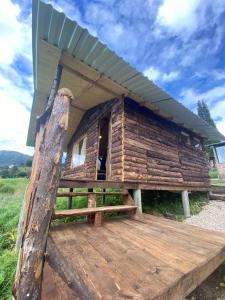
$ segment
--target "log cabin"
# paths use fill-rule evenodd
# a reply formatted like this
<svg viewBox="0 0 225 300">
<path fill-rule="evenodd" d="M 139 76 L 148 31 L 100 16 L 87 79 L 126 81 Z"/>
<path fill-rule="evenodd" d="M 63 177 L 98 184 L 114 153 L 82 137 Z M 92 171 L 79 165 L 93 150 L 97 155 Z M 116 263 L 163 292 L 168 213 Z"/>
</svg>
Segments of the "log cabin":
<svg viewBox="0 0 225 300">
<path fill-rule="evenodd" d="M 209 191 L 208 163 L 204 155 L 203 142 L 206 138 L 220 140 L 224 138 L 216 129 L 206 123 L 126 62 L 84 29 L 51 6 L 38 0 L 34 0 L 32 10 L 34 95 L 27 141 L 27 145 L 35 147 L 31 176 L 25 194 L 19 226 L 19 234 L 17 244 L 19 256 L 13 291 L 16 300 L 33 299 L 156 299 L 179 300 L 183 299 L 225 260 L 225 234 L 213 232 L 142 213 L 141 190 L 165 190 L 181 192 L 185 215 L 189 217 L 188 191 Z M 96 195 L 118 195 L 124 197 L 124 205 L 108 206 L 96 206 Z M 54 220 L 72 216 L 86 216 L 85 222 L 77 224 L 54 224 Z M 81 195 L 88 197 L 88 208 L 72 209 L 72 198 Z M 68 196 L 68 210 L 55 211 L 56 197 Z M 110 212 L 122 212 L 128 215 L 120 219 L 102 221 L 104 215 Z M 63 152 L 67 153 L 66 164 L 62 168 L 61 161 Z M 121 189 L 119 192 L 105 191 L 109 188 Z M 69 188 L 69 192 L 58 191 L 58 188 Z M 88 188 L 88 191 L 73 191 L 78 188 Z M 102 188 L 102 193 L 93 189 Z"/>
</svg>

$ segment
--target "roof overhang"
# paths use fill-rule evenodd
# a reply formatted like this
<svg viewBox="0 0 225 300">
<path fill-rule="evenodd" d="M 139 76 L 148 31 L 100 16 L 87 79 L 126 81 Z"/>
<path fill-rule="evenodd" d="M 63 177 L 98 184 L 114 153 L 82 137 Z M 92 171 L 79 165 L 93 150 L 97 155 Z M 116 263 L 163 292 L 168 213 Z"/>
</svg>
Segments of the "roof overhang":
<svg viewBox="0 0 225 300">
<path fill-rule="evenodd" d="M 90 35 L 86 29 L 82 29 L 76 22 L 69 19 L 62 13 L 56 11 L 53 7 L 38 0 L 34 0 L 32 22 L 34 90 L 34 97 L 31 114 L 27 143 L 30 146 L 34 145 L 34 140 L 36 128 L 36 118 L 44 112 L 55 74 L 56 68 L 59 63 L 63 65 L 63 69 L 60 87 L 64 87 L 68 88 L 72 91 L 74 98 L 70 111 L 69 126 L 66 139 L 67 143 L 80 121 L 85 111 L 94 106 L 109 99 L 126 95 L 160 115 L 188 129 L 202 137 L 212 140 L 224 140 L 225 138 L 216 128 L 209 125 L 173 98 L 142 74 L 136 70 L 121 58 L 94 37 Z"/>
</svg>

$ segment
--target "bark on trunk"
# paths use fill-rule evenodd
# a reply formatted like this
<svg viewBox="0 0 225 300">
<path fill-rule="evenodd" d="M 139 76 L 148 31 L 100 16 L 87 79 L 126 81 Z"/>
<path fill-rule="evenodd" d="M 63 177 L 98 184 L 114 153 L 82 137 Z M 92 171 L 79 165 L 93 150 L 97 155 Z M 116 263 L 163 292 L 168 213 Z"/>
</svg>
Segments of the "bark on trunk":
<svg viewBox="0 0 225 300">
<path fill-rule="evenodd" d="M 91 290 L 91 285 L 86 284 L 85 282 L 89 283 L 88 282 L 87 278 L 85 278 L 86 274 L 82 277 L 78 274 L 82 274 L 82 269 L 76 269 L 74 266 L 72 267 L 70 262 L 67 261 L 61 252 L 57 247 L 50 235 L 48 239 L 46 251 L 46 260 L 53 270 L 58 273 L 58 274 L 71 289 L 78 295 L 80 299 L 85 300 L 92 300 L 97 299 L 95 295 L 94 291 Z"/>
<path fill-rule="evenodd" d="M 61 89 L 56 96 L 50 116 L 45 119 L 45 124 L 41 124 L 39 131 L 36 136 L 35 156 L 33 162 L 31 178 L 26 192 L 23 210 L 23 220 L 21 226 L 21 234 L 17 272 L 14 287 L 14 297 L 19 300 L 30 299 L 34 300 L 40 298 L 41 283 L 43 266 L 43 260 L 45 251 L 48 232 L 54 206 L 56 193 L 58 188 L 64 139 L 68 125 L 69 107 L 72 96 L 72 93 L 67 89 Z"/>
</svg>

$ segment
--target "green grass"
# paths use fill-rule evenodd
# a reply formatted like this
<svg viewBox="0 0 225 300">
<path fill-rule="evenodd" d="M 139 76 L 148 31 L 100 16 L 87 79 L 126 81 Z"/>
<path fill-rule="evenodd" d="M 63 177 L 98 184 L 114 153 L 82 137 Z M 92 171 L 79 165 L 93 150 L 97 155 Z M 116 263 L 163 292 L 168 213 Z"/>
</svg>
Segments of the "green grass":
<svg viewBox="0 0 225 300">
<path fill-rule="evenodd" d="M 175 219 L 178 221 L 182 221 L 184 219 L 182 203 L 181 197 L 181 193 L 175 193 L 164 191 L 145 191 L 142 196 L 143 212 L 161 216 L 171 215 Z M 203 206 L 208 202 L 206 193 L 200 193 L 194 192 L 190 194 L 189 193 L 191 212 L 192 214 L 196 214 L 200 212 Z"/>
<path fill-rule="evenodd" d="M 218 177 L 218 170 L 215 168 L 213 168 L 209 170 L 209 175 L 211 179 L 217 179 Z"/>
<path fill-rule="evenodd" d="M 16 268 L 16 263 L 17 257 L 15 249 L 15 245 L 17 237 L 17 227 L 23 196 L 24 191 L 27 183 L 27 179 L 23 178 L 18 178 L 14 179 L 0 179 L 0 186 L 3 188 L 4 192 L 0 192 L 0 299 L 5 300 L 12 299 L 11 290 Z"/>
<path fill-rule="evenodd" d="M 219 179 L 211 179 L 211 184 L 221 185 L 225 185 L 225 180 Z"/>
</svg>

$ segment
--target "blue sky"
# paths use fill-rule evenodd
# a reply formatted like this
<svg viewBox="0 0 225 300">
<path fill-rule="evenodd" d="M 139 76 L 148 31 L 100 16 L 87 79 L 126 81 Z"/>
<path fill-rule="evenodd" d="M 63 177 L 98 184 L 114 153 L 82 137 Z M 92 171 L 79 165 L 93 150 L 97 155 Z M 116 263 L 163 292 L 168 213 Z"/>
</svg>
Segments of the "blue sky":
<svg viewBox="0 0 225 300">
<path fill-rule="evenodd" d="M 225 1 L 219 0 L 103 0 L 55 0 L 45 2 L 50 3 L 57 9 L 61 11 L 87 29 L 139 70 L 180 101 L 195 113 L 197 100 L 205 100 L 208 105 L 219 130 L 225 135 L 225 59 L 224 55 L 225 45 Z M 1 101 L 0 120 L 0 149 L 15 150 L 31 154 L 33 150 L 25 146 L 33 91 L 32 76 L 31 5 L 30 1 L 22 0 L 2 0 L 2 8 L 0 12 L 0 97 Z"/>
</svg>

